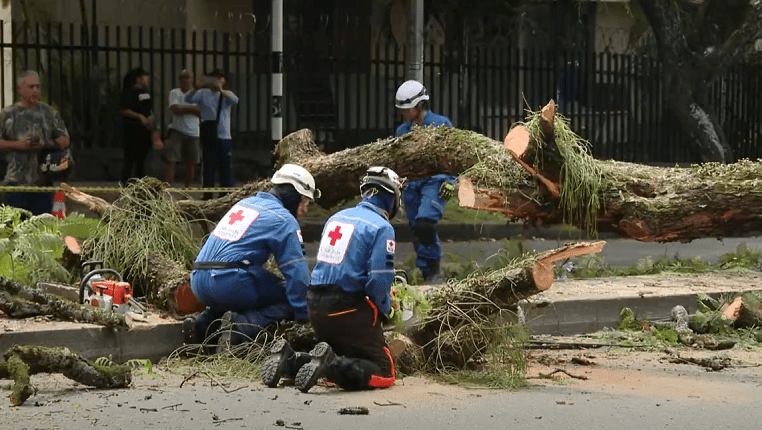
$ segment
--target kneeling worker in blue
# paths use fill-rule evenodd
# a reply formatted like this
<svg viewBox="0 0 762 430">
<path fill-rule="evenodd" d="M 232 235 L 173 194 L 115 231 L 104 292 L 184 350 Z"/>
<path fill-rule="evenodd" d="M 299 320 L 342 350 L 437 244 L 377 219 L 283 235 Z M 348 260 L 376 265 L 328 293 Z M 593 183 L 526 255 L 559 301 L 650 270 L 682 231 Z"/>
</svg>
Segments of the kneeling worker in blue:
<svg viewBox="0 0 762 430">
<path fill-rule="evenodd" d="M 210 334 L 221 331 L 220 344 L 226 347 L 255 339 L 258 333 L 270 323 L 285 320 L 308 321 L 306 297 L 309 280 L 309 268 L 305 258 L 303 240 L 297 219 L 306 213 L 309 202 L 321 197 L 311 173 L 299 166 L 286 163 L 272 177 L 272 188 L 266 192 L 259 192 L 236 203 L 219 222 L 200 251 L 191 271 L 191 288 L 195 296 L 207 308 L 195 318 L 195 326 L 190 334 L 186 331 L 186 336 L 201 344 Z M 281 279 L 263 268 L 270 255 L 274 255 L 278 268 L 286 279 Z M 193 324 L 192 319 L 185 324 Z"/>
<path fill-rule="evenodd" d="M 307 354 L 294 352 L 284 340 L 278 341 L 271 350 L 272 354 L 263 367 L 263 383 L 275 387 L 282 376 L 294 376 L 297 388 L 306 393 L 322 376 L 347 390 L 355 390 L 390 387 L 395 381 L 394 363 L 384 337 L 382 325 L 389 317 L 393 306 L 391 287 L 394 277 L 395 233 L 390 221 L 400 209 L 402 181 L 394 171 L 385 167 L 370 167 L 361 181 L 360 190 L 363 199 L 357 206 L 338 212 L 329 219 L 324 227 L 307 298 L 310 320 L 319 343 Z"/>
</svg>

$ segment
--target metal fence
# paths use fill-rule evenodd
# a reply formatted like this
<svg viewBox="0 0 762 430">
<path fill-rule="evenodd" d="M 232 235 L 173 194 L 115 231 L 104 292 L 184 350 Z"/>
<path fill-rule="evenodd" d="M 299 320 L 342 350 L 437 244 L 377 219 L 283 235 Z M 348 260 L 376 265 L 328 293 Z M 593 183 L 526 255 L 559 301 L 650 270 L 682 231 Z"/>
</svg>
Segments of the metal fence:
<svg viewBox="0 0 762 430">
<path fill-rule="evenodd" d="M 229 88 L 241 97 L 232 119 L 237 179 L 246 181 L 270 168 L 270 67 L 269 34 L 262 32 L 236 33 L 171 29 L 105 27 L 1 22 L 12 27 L 13 40 L 4 40 L 0 31 L 0 48 L 12 54 L 12 64 L 0 64 L 0 84 L 5 85 L 7 68 L 12 67 L 12 77 L 26 68 L 41 72 L 43 99 L 58 108 L 69 128 L 75 152 L 97 157 L 100 166 L 78 171 L 78 175 L 87 180 L 113 179 L 114 164 L 121 162 L 121 136 L 120 93 L 124 74 L 133 67 L 142 66 L 152 74 L 150 87 L 159 124 L 164 131 L 171 117 L 165 102 L 180 70 L 187 69 L 198 75 L 217 67 L 226 71 Z M 501 141 L 513 123 L 524 120 L 528 109 L 535 110 L 554 98 L 574 131 L 591 142 L 595 157 L 639 162 L 669 163 L 698 161 L 675 121 L 665 114 L 659 63 L 646 56 L 508 48 L 447 49 L 429 46 L 425 51 L 424 83 L 431 94 L 431 110 L 449 116 L 457 127 L 474 130 Z M 347 43 L 348 48 L 285 53 L 284 129 L 287 133 L 307 126 L 316 132 L 318 142 L 329 153 L 392 135 L 401 118 L 393 105 L 394 90 L 405 80 L 405 50 L 393 44 L 380 44 L 362 49 Z M 714 84 L 714 106 L 737 157 L 757 158 L 762 154 L 757 140 L 760 133 L 759 97 L 762 75 L 759 64 L 737 66 Z M 2 95 L 3 107 L 12 102 Z"/>
</svg>

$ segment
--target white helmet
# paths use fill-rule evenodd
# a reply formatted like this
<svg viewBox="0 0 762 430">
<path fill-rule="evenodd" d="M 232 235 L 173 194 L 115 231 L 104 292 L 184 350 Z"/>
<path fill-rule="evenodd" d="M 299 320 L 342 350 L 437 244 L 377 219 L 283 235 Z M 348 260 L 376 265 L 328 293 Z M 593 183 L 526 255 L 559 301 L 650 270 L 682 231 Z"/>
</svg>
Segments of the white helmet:
<svg viewBox="0 0 762 430">
<path fill-rule="evenodd" d="M 315 200 L 321 197 L 321 191 L 315 187 L 315 182 L 313 177 L 307 170 L 300 166 L 292 164 L 284 164 L 273 176 L 271 180 L 272 184 L 289 184 L 293 186 L 298 193 L 305 197 Z"/>
<path fill-rule="evenodd" d="M 416 107 L 421 101 L 429 100 L 429 96 L 425 87 L 420 82 L 413 80 L 408 80 L 401 85 L 396 92 L 395 101 L 395 106 L 400 109 L 408 109 Z"/>
<path fill-rule="evenodd" d="M 400 179 L 398 175 L 390 168 L 378 166 L 368 168 L 365 176 L 361 179 L 360 190 L 361 194 L 365 192 L 369 186 L 376 186 L 393 194 L 393 203 L 389 215 L 389 219 L 392 219 L 397 213 L 401 205 L 401 192 L 405 179 Z"/>
</svg>

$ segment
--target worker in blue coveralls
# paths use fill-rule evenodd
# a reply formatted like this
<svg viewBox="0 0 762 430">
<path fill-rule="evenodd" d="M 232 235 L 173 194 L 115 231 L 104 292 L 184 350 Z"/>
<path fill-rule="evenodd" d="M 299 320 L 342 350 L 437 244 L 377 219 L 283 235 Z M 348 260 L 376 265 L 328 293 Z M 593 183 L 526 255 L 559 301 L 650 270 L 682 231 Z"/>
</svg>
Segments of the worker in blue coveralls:
<svg viewBox="0 0 762 430">
<path fill-rule="evenodd" d="M 436 225 L 444 213 L 446 203 L 454 194 L 456 177 L 446 174 L 438 174 L 429 177 L 409 181 L 403 191 L 403 200 L 409 225 L 413 233 L 416 256 L 415 264 L 421 272 L 425 281 L 433 284 L 440 283 L 442 279 L 440 272 L 441 248 Z M 395 98 L 395 106 L 402 111 L 405 121 L 396 130 L 396 137 L 401 136 L 412 131 L 413 126 L 441 126 L 452 127 L 452 123 L 447 117 L 436 114 L 427 109 L 428 94 L 425 87 L 419 82 L 411 80 L 405 82 L 398 88 Z"/>
<path fill-rule="evenodd" d="M 195 318 L 195 325 L 190 333 L 185 326 L 186 342 L 192 339 L 199 344 L 216 331 L 221 333 L 218 339 L 220 346 L 227 347 L 255 339 L 258 333 L 269 324 L 283 320 L 308 321 L 306 297 L 309 280 L 309 268 L 305 258 L 303 240 L 297 219 L 304 215 L 310 202 L 320 197 L 320 193 L 311 174 L 302 167 L 286 163 L 271 177 L 272 186 L 268 192 L 260 192 L 237 202 L 219 222 L 203 246 L 193 265 L 191 276 L 191 288 L 195 296 L 207 308 Z M 274 255 L 278 268 L 286 279 L 281 279 L 262 267 L 270 255 Z M 192 325 L 192 320 L 185 325 Z"/>
<path fill-rule="evenodd" d="M 306 393 L 322 376 L 347 390 L 354 390 L 390 387 L 395 381 L 394 363 L 384 337 L 382 324 L 391 317 L 392 310 L 396 305 L 392 296 L 391 286 L 395 276 L 393 263 L 396 247 L 394 230 L 389 221 L 400 209 L 402 181 L 394 171 L 385 167 L 370 167 L 361 181 L 360 190 L 363 199 L 357 206 L 340 211 L 331 217 L 324 226 L 307 298 L 310 319 L 318 344 L 308 353 L 295 353 L 283 339 L 275 343 L 271 351 L 271 356 L 263 366 L 263 383 L 274 388 L 283 376 L 295 377 L 295 387 Z"/>
</svg>

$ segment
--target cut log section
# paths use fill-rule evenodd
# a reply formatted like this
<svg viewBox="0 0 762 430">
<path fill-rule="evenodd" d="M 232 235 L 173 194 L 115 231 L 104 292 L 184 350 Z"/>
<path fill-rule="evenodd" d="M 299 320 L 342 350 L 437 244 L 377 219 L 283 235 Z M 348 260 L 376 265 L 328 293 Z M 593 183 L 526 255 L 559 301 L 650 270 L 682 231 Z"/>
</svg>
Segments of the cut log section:
<svg viewBox="0 0 762 430">
<path fill-rule="evenodd" d="M 61 183 L 60 187 L 65 196 L 70 199 L 83 205 L 95 213 L 102 216 L 106 213 L 111 206 L 111 204 L 104 200 L 104 199 L 87 194 L 66 183 Z"/>
</svg>

